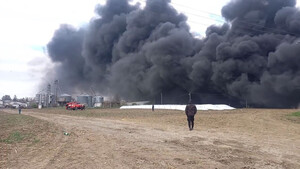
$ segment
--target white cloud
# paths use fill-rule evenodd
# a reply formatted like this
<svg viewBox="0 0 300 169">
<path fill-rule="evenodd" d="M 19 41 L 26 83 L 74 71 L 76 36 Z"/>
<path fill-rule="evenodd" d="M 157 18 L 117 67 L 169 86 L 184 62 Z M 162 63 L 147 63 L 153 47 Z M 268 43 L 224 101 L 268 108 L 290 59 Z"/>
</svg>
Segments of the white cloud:
<svg viewBox="0 0 300 169">
<path fill-rule="evenodd" d="M 26 1 L 14 0 L 8 1 L 1 1 L 0 12 L 0 20 L 1 26 L 0 37 L 0 96 L 6 94 L 12 95 L 17 94 L 18 97 L 34 96 L 38 89 L 37 87 L 44 71 L 50 62 L 44 53 L 43 49 L 53 36 L 55 30 L 59 28 L 59 25 L 65 23 L 77 26 L 87 23 L 94 14 L 94 6 L 101 1 L 97 0 L 91 0 L 87 1 L 81 0 L 72 0 L 54 1 L 47 0 L 43 1 L 37 0 L 28 0 Z M 32 65 L 32 59 L 40 58 L 40 64 L 36 65 Z"/>
</svg>

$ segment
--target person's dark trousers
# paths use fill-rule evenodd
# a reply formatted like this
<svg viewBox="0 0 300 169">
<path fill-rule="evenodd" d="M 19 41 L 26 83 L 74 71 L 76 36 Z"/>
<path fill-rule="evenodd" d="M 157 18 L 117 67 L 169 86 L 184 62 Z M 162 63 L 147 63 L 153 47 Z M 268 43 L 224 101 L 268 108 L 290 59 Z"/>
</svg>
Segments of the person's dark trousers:
<svg viewBox="0 0 300 169">
<path fill-rule="evenodd" d="M 190 130 L 193 130 L 194 124 L 194 116 L 187 116 L 188 125 Z"/>
</svg>

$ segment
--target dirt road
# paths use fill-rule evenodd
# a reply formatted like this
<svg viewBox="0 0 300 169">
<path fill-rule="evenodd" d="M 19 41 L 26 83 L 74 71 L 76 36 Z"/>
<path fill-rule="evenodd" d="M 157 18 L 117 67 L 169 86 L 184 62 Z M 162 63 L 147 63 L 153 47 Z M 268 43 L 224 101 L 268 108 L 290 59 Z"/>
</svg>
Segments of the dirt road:
<svg viewBox="0 0 300 169">
<path fill-rule="evenodd" d="M 221 113 L 204 113 L 197 115 L 198 121 L 203 122 L 192 131 L 188 131 L 187 126 L 181 126 L 162 124 L 139 123 L 133 121 L 72 116 L 28 111 L 22 113 L 53 123 L 61 128 L 62 132 L 66 131 L 70 133 L 70 136 L 58 135 L 55 137 L 51 138 L 51 143 L 38 147 L 38 151 L 31 152 L 27 150 L 23 152 L 23 156 L 18 156 L 17 161 L 10 161 L 9 166 L 13 168 L 122 168 L 180 168 L 184 169 L 191 168 L 215 169 L 232 168 L 241 168 L 245 169 L 256 168 L 300 168 L 300 124 L 291 122 L 282 118 L 282 114 L 277 111 L 264 112 L 264 115 L 259 111 L 251 111 L 248 113 L 236 111 Z M 7 109 L 6 112 L 13 113 Z"/>
</svg>

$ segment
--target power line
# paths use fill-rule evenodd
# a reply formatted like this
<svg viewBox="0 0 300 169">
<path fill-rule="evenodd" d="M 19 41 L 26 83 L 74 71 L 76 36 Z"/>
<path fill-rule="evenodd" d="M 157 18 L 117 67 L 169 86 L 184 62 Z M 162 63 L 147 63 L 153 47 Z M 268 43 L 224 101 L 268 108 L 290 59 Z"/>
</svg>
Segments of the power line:
<svg viewBox="0 0 300 169">
<path fill-rule="evenodd" d="M 282 32 L 289 34 L 295 36 L 300 36 L 300 34 L 290 32 L 283 29 L 273 28 L 267 27 L 263 25 L 258 24 L 244 21 L 240 20 L 236 20 L 232 22 L 237 22 L 237 23 L 250 25 L 255 26 L 269 30 L 270 30 L 273 32 L 269 32 L 252 28 L 251 29 L 262 32 L 269 33 L 277 33 L 273 31 L 275 31 Z M 170 4 L 172 5 L 184 7 L 190 9 L 192 9 L 199 12 L 204 13 L 215 16 L 222 18 L 223 16 L 213 13 L 202 10 L 201 10 L 184 5 L 172 2 Z M 189 12 L 180 12 L 184 14 L 189 14 L 194 16 L 211 20 L 216 21 L 222 23 L 228 23 L 224 20 L 222 20 L 209 17 Z M 193 21 L 189 20 L 189 22 L 195 23 L 197 24 L 206 26 L 210 24 L 208 23 L 204 23 L 196 21 Z M 137 0 L 139 1 L 146 2 L 146 0 Z"/>
<path fill-rule="evenodd" d="M 191 19 L 189 22 L 200 25 L 207 27 L 211 25 L 204 23 L 195 21 L 191 21 Z"/>
<path fill-rule="evenodd" d="M 240 20 L 235 20 L 235 22 L 237 22 L 245 25 L 245 24 L 259 27 L 267 29 L 273 31 L 284 32 L 284 33 L 296 36 L 300 36 L 300 34 L 293 33 L 285 30 L 284 29 L 272 28 L 268 27 L 258 24 L 253 23 Z M 223 20 L 215 19 L 205 16 L 202 16 L 197 14 L 186 12 L 185 13 L 193 15 L 199 17 L 203 18 L 208 19 L 222 23 L 227 23 L 227 22 Z M 190 22 L 197 23 L 196 21 L 188 21 Z M 268 32 L 264 31 L 267 33 L 276 33 L 274 32 Z M 263 31 L 261 30 L 255 29 L 258 31 Z M 204 23 L 200 23 L 198 24 L 202 24 Z"/>
<path fill-rule="evenodd" d="M 201 10 L 194 8 L 184 5 L 172 2 L 170 3 L 172 4 L 175 5 L 173 4 L 180 6 L 190 9 L 197 11 L 198 11 L 209 14 L 214 16 L 221 17 L 223 16 L 217 14 L 202 10 Z"/>
<path fill-rule="evenodd" d="M 188 12 L 183 12 L 184 14 L 188 14 L 193 15 L 197 17 L 205 18 L 211 20 L 216 21 L 221 23 L 225 23 L 225 21 L 224 20 L 216 19 L 206 16 L 203 16 L 201 15 Z"/>
<path fill-rule="evenodd" d="M 276 28 L 272 28 L 257 24 L 249 22 L 242 21 L 240 20 L 236 20 L 236 22 L 237 22 L 250 25 L 259 27 L 267 29 L 272 31 L 285 32 L 287 34 L 293 35 L 296 36 L 300 36 L 300 34 L 293 33 L 285 30 Z M 275 32 L 269 32 L 261 30 L 256 29 L 257 31 L 261 31 L 267 33 L 277 33 Z M 256 28 L 251 28 L 254 29 Z M 249 28 L 248 26 L 247 28 Z"/>
<path fill-rule="evenodd" d="M 268 33 L 272 34 L 271 33 L 280 35 L 279 34 L 281 33 L 277 33 L 272 31 L 267 31 L 258 29 L 251 27 L 246 27 L 248 26 L 243 27 L 239 25 L 235 25 L 240 28 L 245 29 L 251 30 L 263 33 Z M 286 33 L 294 36 L 300 36 L 299 34 L 290 33 Z M 274 37 L 276 38 L 281 40 L 282 39 L 278 37 Z"/>
<path fill-rule="evenodd" d="M 223 16 L 214 13 L 202 10 L 196 9 L 197 8 L 192 8 L 192 7 L 181 4 L 176 3 L 172 2 L 168 3 L 171 4 L 175 6 L 179 6 L 190 9 L 197 11 L 198 11 L 209 14 L 214 16 L 221 17 Z M 138 0 L 136 1 L 141 1 L 146 3 L 146 0 Z"/>
<path fill-rule="evenodd" d="M 245 26 L 247 29 L 251 29 L 262 32 L 267 33 L 284 33 L 289 34 L 295 36 L 300 36 L 300 34 L 290 32 L 283 29 L 273 28 L 268 27 L 261 25 L 249 22 L 238 20 L 234 21 L 237 22 L 241 24 L 245 25 Z M 197 15 L 199 17 L 208 19 L 224 23 L 226 23 L 226 22 L 203 16 Z M 196 21 L 193 21 L 189 20 L 189 22 L 190 22 L 202 25 L 210 25 L 208 24 Z M 246 27 L 249 26 L 247 25 L 254 26 L 266 29 L 264 32 L 264 30 L 260 30 L 252 27 Z M 270 30 L 271 31 L 266 31 L 266 30 Z M 237 26 L 239 26 L 238 24 Z"/>
<path fill-rule="evenodd" d="M 211 15 L 216 16 L 220 18 L 224 18 L 220 15 L 209 12 L 201 10 L 195 8 L 191 8 L 187 6 L 178 4 L 176 3 L 170 2 L 172 3 L 168 3 L 171 4 L 175 5 L 173 4 L 187 8 L 192 9 L 199 12 Z M 179 13 L 194 15 L 194 16 L 198 16 L 204 18 L 205 18 L 216 21 L 224 23 L 225 22 L 224 20 L 216 19 L 210 17 L 204 16 L 197 14 L 189 12 L 181 12 Z M 139 0 L 137 1 L 141 1 L 146 3 L 146 0 Z"/>
</svg>

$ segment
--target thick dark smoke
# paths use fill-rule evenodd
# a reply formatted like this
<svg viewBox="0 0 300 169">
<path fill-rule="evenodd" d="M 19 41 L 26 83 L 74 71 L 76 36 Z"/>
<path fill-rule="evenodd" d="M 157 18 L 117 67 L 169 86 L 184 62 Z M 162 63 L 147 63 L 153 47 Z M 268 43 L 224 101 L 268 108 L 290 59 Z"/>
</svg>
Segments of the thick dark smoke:
<svg viewBox="0 0 300 169">
<path fill-rule="evenodd" d="M 66 92 L 90 92 L 91 88 L 104 95 L 118 95 L 127 100 L 150 100 L 159 102 L 162 95 L 164 103 L 186 103 L 188 99 L 188 93 L 192 94 L 193 103 L 222 103 L 243 106 L 247 105 L 261 107 L 297 107 L 300 101 L 300 11 L 295 6 L 295 0 L 233 0 L 222 8 L 222 15 L 228 22 L 221 26 L 211 26 L 207 28 L 206 37 L 202 39 L 197 39 L 193 37 L 186 22 L 186 16 L 177 12 L 170 4 L 170 0 L 147 0 L 146 6 L 142 9 L 138 4 L 133 6 L 129 4 L 127 0 L 108 0 L 105 6 L 97 6 L 96 11 L 98 17 L 91 20 L 88 26 L 78 30 L 67 25 L 62 25 L 47 46 L 50 57 L 56 65 L 51 74 L 54 79 L 58 79 Z"/>
</svg>

